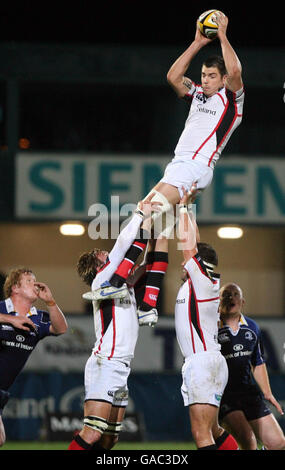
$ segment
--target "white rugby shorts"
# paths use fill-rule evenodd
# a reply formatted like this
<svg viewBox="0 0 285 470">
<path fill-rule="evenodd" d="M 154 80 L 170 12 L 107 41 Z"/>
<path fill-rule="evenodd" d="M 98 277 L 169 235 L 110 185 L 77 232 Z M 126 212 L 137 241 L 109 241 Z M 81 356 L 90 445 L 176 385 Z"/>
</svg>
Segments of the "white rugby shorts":
<svg viewBox="0 0 285 470">
<path fill-rule="evenodd" d="M 185 362 L 182 368 L 182 374 L 183 382 L 181 387 L 181 391 L 185 407 L 196 403 L 205 404 L 210 404 L 219 407 L 222 395 L 226 386 L 228 379 L 228 367 L 225 359 L 221 353 L 217 351 L 208 351 L 194 354 L 185 360 Z"/>
<path fill-rule="evenodd" d="M 190 191 L 191 188 L 194 183 L 197 182 L 197 189 L 203 190 L 211 183 L 213 176 L 213 169 L 205 164 L 197 161 L 192 160 L 186 161 L 178 159 L 174 159 L 166 166 L 164 175 L 161 181 L 177 187 L 182 198 L 183 194 L 182 187 L 184 187 L 186 191 Z"/>
<path fill-rule="evenodd" d="M 86 362 L 85 371 L 85 400 L 103 400 L 113 404 L 111 405 L 126 407 L 128 403 L 128 391 L 127 382 L 130 371 L 130 366 L 129 361 L 124 362 L 114 359 L 101 358 L 94 354 L 92 354 Z"/>
</svg>

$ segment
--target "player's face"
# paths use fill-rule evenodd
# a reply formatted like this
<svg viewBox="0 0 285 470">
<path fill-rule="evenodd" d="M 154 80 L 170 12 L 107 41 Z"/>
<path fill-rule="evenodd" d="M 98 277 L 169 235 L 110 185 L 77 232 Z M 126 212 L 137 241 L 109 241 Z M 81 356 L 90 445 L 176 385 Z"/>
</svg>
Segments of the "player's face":
<svg viewBox="0 0 285 470">
<path fill-rule="evenodd" d="M 26 299 L 30 301 L 30 302 L 34 302 L 38 297 L 38 287 L 35 285 L 36 281 L 34 274 L 30 273 L 25 273 L 21 275 L 18 285 L 14 286 L 14 292 L 24 299 Z"/>
<path fill-rule="evenodd" d="M 186 269 L 185 270 L 184 266 L 186 263 L 185 261 L 181 263 L 182 267 L 182 272 L 181 279 L 184 283 L 186 281 L 188 277 L 188 273 Z"/>
<path fill-rule="evenodd" d="M 225 287 L 225 288 L 221 290 L 220 303 L 220 309 L 221 313 L 228 314 L 232 314 L 241 313 L 244 302 L 241 289 L 237 286 L 233 285 L 230 285 Z"/>
<path fill-rule="evenodd" d="M 219 71 L 217 67 L 207 67 L 203 64 L 201 75 L 201 83 L 203 90 L 204 94 L 208 97 L 209 97 L 218 92 L 219 89 L 224 86 L 224 80 Z"/>
<path fill-rule="evenodd" d="M 109 253 L 106 251 L 101 250 L 99 251 L 98 251 L 96 255 L 97 259 L 100 263 L 100 266 L 98 266 L 97 270 L 99 269 L 106 263 L 108 256 Z"/>
</svg>

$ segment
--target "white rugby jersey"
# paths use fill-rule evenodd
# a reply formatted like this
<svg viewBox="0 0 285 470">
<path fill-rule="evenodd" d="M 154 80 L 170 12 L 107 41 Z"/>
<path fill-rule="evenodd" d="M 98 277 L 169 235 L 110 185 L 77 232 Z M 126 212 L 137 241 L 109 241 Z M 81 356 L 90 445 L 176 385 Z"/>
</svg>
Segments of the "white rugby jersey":
<svg viewBox="0 0 285 470">
<path fill-rule="evenodd" d="M 134 289 L 130 287 L 128 296 L 122 299 L 113 299 L 98 301 L 93 301 L 94 323 L 96 339 L 93 351 L 98 356 L 110 359 L 119 359 L 129 361 L 134 357 L 134 352 L 138 336 L 138 330 L 139 328 L 136 310 L 137 309 Z"/>
<path fill-rule="evenodd" d="M 218 336 L 219 306 L 219 296 L 220 280 L 218 274 L 209 274 L 199 255 L 196 255 L 185 263 L 185 268 L 188 273 L 188 279 L 184 282 L 179 291 L 177 296 L 175 310 L 175 325 L 177 338 L 182 354 L 186 358 L 196 353 L 207 351 L 220 351 L 220 346 L 217 340 Z"/>
<path fill-rule="evenodd" d="M 139 326 L 136 312 L 137 308 L 134 289 L 129 287 L 127 296 L 122 299 L 109 299 L 97 301 L 93 301 L 94 324 L 96 339 L 93 350 L 94 354 L 110 359 L 112 358 L 129 360 L 133 357 L 138 335 Z M 135 238 L 142 221 L 141 217 L 135 214 L 128 224 L 120 234 L 113 248 L 109 254 L 108 259 L 104 266 L 99 271 L 92 283 L 91 290 L 96 290 L 104 282 L 110 279 L 123 259 L 126 252 Z"/>
<path fill-rule="evenodd" d="M 242 121 L 242 116 L 244 100 L 244 90 L 243 88 L 235 93 L 224 87 L 212 96 L 207 98 L 204 94 L 202 87 L 192 82 L 191 88 L 186 96 L 191 100 L 190 110 L 182 133 L 175 149 L 175 156 L 174 160 L 187 160 L 191 159 L 203 162 L 213 168 L 234 131 Z"/>
</svg>

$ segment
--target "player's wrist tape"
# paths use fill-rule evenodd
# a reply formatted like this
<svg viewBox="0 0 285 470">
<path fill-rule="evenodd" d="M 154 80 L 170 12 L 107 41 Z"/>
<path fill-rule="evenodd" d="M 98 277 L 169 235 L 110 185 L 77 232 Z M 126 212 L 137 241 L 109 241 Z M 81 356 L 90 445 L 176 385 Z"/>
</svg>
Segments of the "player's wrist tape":
<svg viewBox="0 0 285 470">
<path fill-rule="evenodd" d="M 192 204 L 187 205 L 185 204 L 179 204 L 179 211 L 183 213 L 186 213 L 191 214 L 192 212 Z"/>
<path fill-rule="evenodd" d="M 48 302 L 47 300 L 46 305 L 50 307 L 52 306 L 55 306 L 56 304 L 57 303 L 53 300 L 49 301 Z"/>
<path fill-rule="evenodd" d="M 143 211 L 138 208 L 136 208 L 134 212 L 134 213 L 138 215 L 143 219 L 145 218 L 145 215 Z"/>
<path fill-rule="evenodd" d="M 179 209 L 180 213 L 188 213 L 188 206 L 185 204 L 179 204 Z"/>
</svg>

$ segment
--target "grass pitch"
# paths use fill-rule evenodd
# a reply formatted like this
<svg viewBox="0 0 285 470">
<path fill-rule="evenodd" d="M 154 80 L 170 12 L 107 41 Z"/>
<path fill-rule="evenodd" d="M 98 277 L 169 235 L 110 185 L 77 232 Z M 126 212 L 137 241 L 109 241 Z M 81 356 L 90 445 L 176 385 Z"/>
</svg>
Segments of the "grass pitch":
<svg viewBox="0 0 285 470">
<path fill-rule="evenodd" d="M 195 450 L 196 448 L 193 442 L 126 442 L 120 442 L 114 447 L 114 451 L 117 450 Z M 67 450 L 70 442 L 41 442 L 11 441 L 7 441 L 3 447 L 2 446 L 0 450 L 9 450 L 7 451 L 16 450 L 45 450 L 43 451 L 52 450 Z"/>
</svg>

